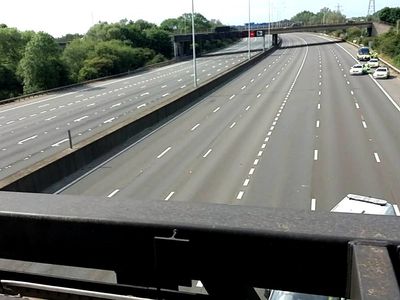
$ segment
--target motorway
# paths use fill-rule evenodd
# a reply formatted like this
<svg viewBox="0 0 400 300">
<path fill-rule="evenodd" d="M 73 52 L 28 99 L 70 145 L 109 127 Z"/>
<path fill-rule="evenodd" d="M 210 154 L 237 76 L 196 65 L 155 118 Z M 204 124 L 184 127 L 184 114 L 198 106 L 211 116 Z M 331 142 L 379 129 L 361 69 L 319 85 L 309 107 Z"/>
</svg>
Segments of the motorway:
<svg viewBox="0 0 400 300">
<path fill-rule="evenodd" d="M 182 114 L 151 133 L 113 158 L 105 162 L 60 192 L 64 194 L 108 197 L 110 202 L 119 197 L 166 201 L 192 201 L 324 211 L 328 211 L 348 193 L 355 193 L 383 198 L 395 204 L 399 205 L 400 153 L 400 110 L 394 105 L 398 99 L 400 83 L 397 78 L 376 82 L 369 76 L 350 76 L 347 71 L 354 62 L 355 48 L 343 43 L 335 44 L 328 41 L 326 37 L 310 34 L 288 34 L 282 36 L 284 46 L 255 66 L 222 87 Z M 9 261 L 4 260 L 0 262 L 3 268 L 106 281 L 115 281 L 115 273 Z M 192 291 L 203 290 L 201 282 L 194 281 Z M 175 82 L 175 77 L 164 84 Z"/>
<path fill-rule="evenodd" d="M 72 133 L 72 143 L 75 144 L 128 118 L 150 110 L 153 106 L 185 92 L 193 88 L 194 81 L 191 61 L 186 61 L 139 74 L 90 84 L 80 87 L 38 97 L 33 99 L 7 104 L 0 106 L 0 179 L 12 174 L 56 153 L 69 147 L 68 130 Z M 197 80 L 199 84 L 222 73 L 247 59 L 247 54 L 233 54 L 225 56 L 199 58 L 197 62 L 198 76 Z M 237 51 L 247 46 L 247 40 L 244 39 L 225 50 L 220 51 Z M 262 47 L 262 39 L 258 38 L 253 41 L 253 47 Z"/>
<path fill-rule="evenodd" d="M 400 203 L 400 162 L 398 158 L 400 154 L 400 111 L 395 101 L 400 87 L 397 77 L 377 82 L 370 76 L 350 76 L 348 72 L 351 65 L 355 64 L 355 48 L 343 43 L 337 44 L 330 42 L 326 37 L 310 34 L 283 34 L 283 47 L 257 65 L 207 97 L 198 104 L 75 182 L 64 190 L 63 194 L 82 195 L 93 195 L 112 198 L 121 197 L 136 199 L 175 201 L 194 201 L 328 211 L 348 193 L 360 194 L 386 199 L 396 205 Z"/>
</svg>

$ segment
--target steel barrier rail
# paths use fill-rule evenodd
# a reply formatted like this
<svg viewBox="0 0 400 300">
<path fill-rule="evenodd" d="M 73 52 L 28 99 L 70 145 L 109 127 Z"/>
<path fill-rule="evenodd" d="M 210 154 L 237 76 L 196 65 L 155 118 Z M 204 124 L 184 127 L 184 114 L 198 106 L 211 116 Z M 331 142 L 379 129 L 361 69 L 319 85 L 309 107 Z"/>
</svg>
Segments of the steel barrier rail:
<svg viewBox="0 0 400 300">
<path fill-rule="evenodd" d="M 254 287 L 345 297 L 353 299 L 400 299 L 398 280 L 399 272 L 400 219 L 395 216 L 381 216 L 287 210 L 270 208 L 183 202 L 153 201 L 136 201 L 131 199 L 86 197 L 2 192 L 0 196 L 0 257 L 6 259 L 115 271 L 117 280 L 114 284 L 64 278 L 55 278 L 46 274 L 24 274 L 4 269 L 0 271 L 3 292 L 8 294 L 18 291 L 23 282 L 39 285 L 54 286 L 57 291 L 70 289 L 92 291 L 97 295 L 108 294 L 129 295 L 154 299 L 258 299 Z M 176 291 L 177 286 L 190 285 L 191 280 L 201 280 L 209 295 L 185 294 Z M 12 282 L 21 282 L 15 286 Z"/>
</svg>

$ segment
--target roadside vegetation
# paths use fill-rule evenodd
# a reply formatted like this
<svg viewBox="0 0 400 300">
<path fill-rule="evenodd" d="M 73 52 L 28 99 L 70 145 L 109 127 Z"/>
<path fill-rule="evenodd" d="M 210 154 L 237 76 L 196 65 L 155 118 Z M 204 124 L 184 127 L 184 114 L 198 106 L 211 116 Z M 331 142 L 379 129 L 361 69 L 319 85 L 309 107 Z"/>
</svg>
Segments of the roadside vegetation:
<svg viewBox="0 0 400 300">
<path fill-rule="evenodd" d="M 339 12 L 324 8 L 319 13 L 313 13 L 308 11 L 304 11 L 298 14 L 291 19 L 294 22 L 298 22 L 304 24 L 328 24 L 364 21 L 369 20 L 386 23 L 392 26 L 391 30 L 384 34 L 374 37 L 368 37 L 366 31 L 357 27 L 353 27 L 346 30 L 339 30 L 328 33 L 357 44 L 362 44 L 367 46 L 371 45 L 373 50 L 380 56 L 387 60 L 396 66 L 400 68 L 400 28 L 397 28 L 397 21 L 400 20 L 400 8 L 398 7 L 393 8 L 385 7 L 377 12 L 373 15 L 368 17 L 361 17 L 348 19 Z"/>
<path fill-rule="evenodd" d="M 134 70 L 147 65 L 161 62 L 171 59 L 173 55 L 172 34 L 191 33 L 191 14 L 185 14 L 177 18 L 165 20 L 158 26 L 144 20 L 130 21 L 125 19 L 115 23 L 100 22 L 91 27 L 85 35 L 69 34 L 57 39 L 44 32 L 20 31 L 14 28 L 10 28 L 5 24 L 0 24 L 0 100 L 89 80 Z M 195 28 L 200 32 L 212 31 L 216 26 L 223 25 L 217 20 L 208 20 L 200 14 L 195 14 Z M 207 51 L 227 45 L 227 41 L 201 43 L 201 50 Z"/>
</svg>

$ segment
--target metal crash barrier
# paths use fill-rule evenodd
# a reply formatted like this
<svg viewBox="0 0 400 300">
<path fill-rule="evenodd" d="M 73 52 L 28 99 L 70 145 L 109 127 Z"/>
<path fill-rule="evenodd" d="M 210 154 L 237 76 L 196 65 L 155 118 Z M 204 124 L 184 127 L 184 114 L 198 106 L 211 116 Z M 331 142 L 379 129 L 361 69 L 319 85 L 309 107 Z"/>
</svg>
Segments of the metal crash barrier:
<svg viewBox="0 0 400 300">
<path fill-rule="evenodd" d="M 400 219 L 395 216 L 381 216 L 287 210 L 269 208 L 201 203 L 157 201 L 136 201 L 129 199 L 64 196 L 2 192 L 0 196 L 0 259 L 30 262 L 33 267 L 22 270 L 11 269 L 0 263 L 1 294 L 6 296 L 15 295 L 54 299 L 260 299 L 254 288 L 274 289 L 357 299 L 400 299 L 398 280 L 399 269 Z M 74 272 L 57 276 L 42 268 L 34 268 L 35 263 L 95 269 L 99 272 L 112 271 L 116 274 L 114 282 L 98 280 L 95 275 L 84 278 L 74 277 Z M 199 294 L 193 289 L 182 290 L 184 286 L 192 286 L 192 280 L 202 281 L 205 292 Z"/>
</svg>

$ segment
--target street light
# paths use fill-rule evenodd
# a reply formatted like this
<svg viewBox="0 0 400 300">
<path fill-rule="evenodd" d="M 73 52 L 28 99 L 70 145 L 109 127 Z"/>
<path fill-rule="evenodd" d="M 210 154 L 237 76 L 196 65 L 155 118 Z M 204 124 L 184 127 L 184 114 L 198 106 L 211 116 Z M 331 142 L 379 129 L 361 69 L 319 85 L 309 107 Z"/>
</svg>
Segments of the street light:
<svg viewBox="0 0 400 300">
<path fill-rule="evenodd" d="M 249 0 L 248 3 L 249 20 L 248 21 L 248 57 L 249 61 L 251 57 L 250 46 L 251 48 L 250 41 L 250 18 L 251 20 L 250 13 L 250 7 L 251 1 Z"/>
<path fill-rule="evenodd" d="M 194 81 L 194 87 L 197 88 L 197 75 L 196 58 L 195 40 L 195 34 L 194 17 L 194 0 L 192 0 L 192 38 L 193 56 L 193 63 Z"/>
</svg>

